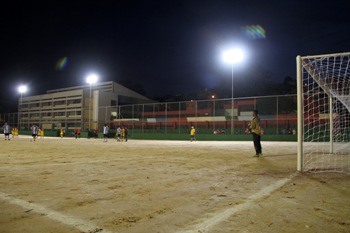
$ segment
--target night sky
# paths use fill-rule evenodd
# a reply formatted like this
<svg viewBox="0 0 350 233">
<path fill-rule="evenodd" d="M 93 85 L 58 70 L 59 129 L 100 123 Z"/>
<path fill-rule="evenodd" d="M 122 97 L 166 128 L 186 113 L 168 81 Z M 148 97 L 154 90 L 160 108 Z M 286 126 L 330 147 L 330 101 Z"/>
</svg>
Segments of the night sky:
<svg viewBox="0 0 350 233">
<path fill-rule="evenodd" d="M 44 1 L 40 3 L 27 3 L 30 1 L 9 1 L 1 3 L 0 12 L 0 53 L 0 64 L 1 90 L 0 111 L 16 111 L 19 94 L 17 90 L 20 84 L 28 85 L 29 90 L 25 95 L 45 94 L 47 90 L 81 85 L 85 85 L 87 75 L 92 72 L 98 74 L 100 82 L 127 80 L 135 85 L 140 84 L 150 98 L 169 94 L 173 95 L 207 88 L 228 93 L 231 87 L 231 65 L 223 62 L 221 52 L 233 47 L 242 47 L 246 53 L 244 61 L 234 66 L 235 86 L 244 81 L 254 67 L 259 67 L 271 73 L 275 82 L 282 82 L 286 76 L 296 77 L 296 56 L 325 54 L 350 51 L 350 19 L 346 2 L 338 0 L 328 1 L 222 1 L 218 0 L 208 1 L 181 0 L 177 1 L 81 1 L 62 1 Z M 251 36 L 247 36 L 247 27 L 260 25 L 265 31 Z"/>
</svg>

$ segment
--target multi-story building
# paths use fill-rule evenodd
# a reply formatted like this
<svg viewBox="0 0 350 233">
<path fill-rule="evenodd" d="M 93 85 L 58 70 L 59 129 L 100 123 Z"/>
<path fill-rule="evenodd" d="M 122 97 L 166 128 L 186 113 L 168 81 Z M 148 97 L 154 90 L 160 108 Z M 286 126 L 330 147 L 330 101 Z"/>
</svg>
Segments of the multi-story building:
<svg viewBox="0 0 350 233">
<path fill-rule="evenodd" d="M 18 124 L 21 130 L 29 129 L 34 124 L 45 129 L 58 129 L 63 128 L 67 130 L 72 130 L 77 128 L 82 130 L 87 129 L 92 129 L 100 127 L 104 124 L 109 122 L 114 118 L 118 118 L 118 106 L 128 104 L 150 103 L 152 101 L 146 97 L 131 90 L 115 82 L 108 82 L 98 83 L 91 85 L 80 86 L 51 90 L 47 91 L 47 93 L 42 95 L 30 96 L 24 97 L 19 99 Z"/>
</svg>

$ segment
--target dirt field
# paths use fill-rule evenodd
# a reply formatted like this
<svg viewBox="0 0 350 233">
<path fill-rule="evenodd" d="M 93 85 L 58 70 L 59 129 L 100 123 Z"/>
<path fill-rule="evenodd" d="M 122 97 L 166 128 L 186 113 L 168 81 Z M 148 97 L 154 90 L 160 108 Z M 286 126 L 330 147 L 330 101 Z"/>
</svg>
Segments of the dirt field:
<svg viewBox="0 0 350 233">
<path fill-rule="evenodd" d="M 262 142 L 264 157 L 254 158 L 253 142 L 153 141 L 130 140 L 126 142 L 117 142 L 111 139 L 106 143 L 99 139 L 39 139 L 32 143 L 29 138 L 21 137 L 6 141 L 2 138 L 0 142 L 0 233 L 42 232 L 87 233 L 103 232 L 150 233 L 176 233 L 277 232 L 350 232 L 350 176 L 345 174 L 324 173 L 320 174 L 300 174 L 296 172 L 296 142 Z"/>
</svg>

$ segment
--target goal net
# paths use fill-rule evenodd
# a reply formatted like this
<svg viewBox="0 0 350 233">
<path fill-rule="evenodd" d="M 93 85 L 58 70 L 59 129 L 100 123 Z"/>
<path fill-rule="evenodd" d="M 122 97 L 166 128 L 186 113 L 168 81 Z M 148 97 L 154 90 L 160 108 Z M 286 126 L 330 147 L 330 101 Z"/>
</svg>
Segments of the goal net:
<svg viewBox="0 0 350 233">
<path fill-rule="evenodd" d="M 350 174 L 350 53 L 343 53 L 328 55 L 297 57 L 298 108 L 298 170 L 303 172 L 307 171 L 312 172 L 344 172 Z"/>
</svg>

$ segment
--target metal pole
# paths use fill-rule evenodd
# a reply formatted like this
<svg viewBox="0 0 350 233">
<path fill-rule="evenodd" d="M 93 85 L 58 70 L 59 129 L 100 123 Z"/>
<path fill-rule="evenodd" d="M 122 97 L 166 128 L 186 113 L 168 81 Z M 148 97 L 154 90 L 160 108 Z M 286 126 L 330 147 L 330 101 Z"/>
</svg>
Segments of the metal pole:
<svg viewBox="0 0 350 233">
<path fill-rule="evenodd" d="M 90 85 L 90 90 L 89 105 L 89 130 L 91 130 L 91 103 L 92 105 L 91 96 L 91 82 Z"/>
<path fill-rule="evenodd" d="M 107 109 L 108 107 L 106 105 L 105 109 L 106 107 L 105 116 L 105 123 L 107 123 Z"/>
<path fill-rule="evenodd" d="M 181 123 L 180 124 L 181 116 L 181 104 L 179 101 L 179 109 L 178 107 L 179 111 L 178 126 L 177 125 L 179 134 L 181 133 L 180 129 L 180 125 Z"/>
<path fill-rule="evenodd" d="M 198 115 L 198 105 L 197 101 L 194 102 L 196 103 L 195 110 L 195 117 L 196 115 L 195 127 L 197 130 L 197 125 L 198 117 L 197 119 Z"/>
<path fill-rule="evenodd" d="M 166 122 L 168 121 L 167 112 L 167 103 L 165 103 L 165 118 L 167 119 Z M 165 134 L 167 134 L 167 123 L 165 126 Z"/>
<path fill-rule="evenodd" d="M 234 127 L 233 123 L 234 111 L 233 112 L 234 106 L 233 107 L 234 103 L 234 99 L 233 101 L 234 95 L 234 81 L 233 66 L 233 62 L 232 64 L 232 91 L 231 95 L 232 93 L 231 102 L 231 109 L 232 113 L 231 120 L 231 134 L 235 133 L 234 132 Z"/>
<path fill-rule="evenodd" d="M 20 130 L 21 126 L 21 116 L 20 111 L 22 111 L 22 91 L 21 93 L 20 104 L 19 119 L 19 125 L 18 130 Z"/>
<path fill-rule="evenodd" d="M 278 125 L 279 120 L 279 112 L 278 107 L 279 101 L 277 100 L 279 100 L 277 95 L 276 107 L 277 111 L 276 110 L 277 113 L 276 114 L 277 118 L 276 116 L 277 125 L 276 130 L 276 134 L 278 134 L 279 130 L 279 126 L 278 128 L 279 124 Z"/>
<path fill-rule="evenodd" d="M 144 123 L 145 125 L 144 120 L 144 118 L 145 114 L 144 116 L 145 111 L 144 104 L 142 104 L 142 108 L 143 106 L 142 111 L 142 117 L 143 115 L 142 120 L 142 133 L 144 133 Z"/>
<path fill-rule="evenodd" d="M 155 112 L 155 102 L 153 105 L 153 118 L 156 119 Z M 160 129 L 160 126 L 158 130 L 158 126 L 156 125 L 154 125 L 153 128 L 153 134 L 156 126 L 156 131 L 157 133 Z"/>
<path fill-rule="evenodd" d="M 216 130 L 215 127 L 216 129 L 215 124 L 215 119 L 216 121 L 215 117 L 216 113 L 215 112 L 215 96 L 213 99 L 213 132 Z"/>
<path fill-rule="evenodd" d="M 298 143 L 297 148 L 297 170 L 302 172 L 304 168 L 303 167 L 303 90 L 302 69 L 302 61 L 301 56 L 297 56 L 296 60 L 297 62 L 297 113 L 298 117 L 297 122 L 297 138 Z"/>
</svg>

